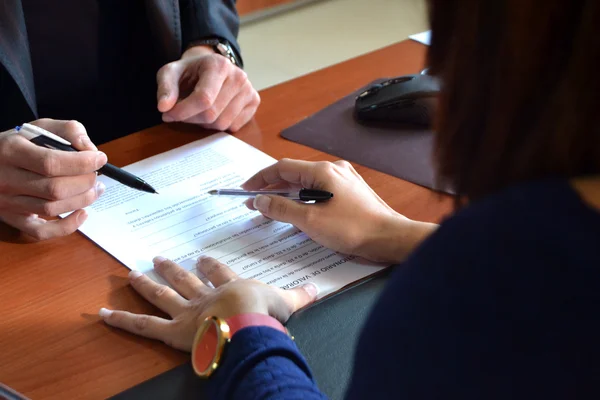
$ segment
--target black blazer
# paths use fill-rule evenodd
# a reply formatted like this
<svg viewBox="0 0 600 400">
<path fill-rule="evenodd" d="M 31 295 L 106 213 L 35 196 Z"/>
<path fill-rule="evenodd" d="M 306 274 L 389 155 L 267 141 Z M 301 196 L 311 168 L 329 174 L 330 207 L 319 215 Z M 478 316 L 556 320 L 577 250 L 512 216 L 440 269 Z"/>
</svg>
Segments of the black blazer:
<svg viewBox="0 0 600 400">
<path fill-rule="evenodd" d="M 178 59 L 183 51 L 193 41 L 208 37 L 220 37 L 229 41 L 239 54 L 239 48 L 236 40 L 239 27 L 239 21 L 235 6 L 235 0 L 145 0 L 157 47 L 167 62 Z M 24 15 L 20 0 L 0 0 L 0 133 L 21 123 L 38 119 L 34 82 Z"/>
</svg>

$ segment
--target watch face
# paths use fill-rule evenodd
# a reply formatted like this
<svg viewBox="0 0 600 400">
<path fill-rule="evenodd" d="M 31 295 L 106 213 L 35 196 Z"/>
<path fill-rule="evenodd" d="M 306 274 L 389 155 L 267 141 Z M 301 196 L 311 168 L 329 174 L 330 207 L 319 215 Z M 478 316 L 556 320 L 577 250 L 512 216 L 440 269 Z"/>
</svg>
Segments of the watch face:
<svg viewBox="0 0 600 400">
<path fill-rule="evenodd" d="M 196 346 L 194 348 L 194 352 L 192 362 L 196 371 L 199 375 L 204 375 L 209 371 L 215 362 L 219 343 L 217 329 L 217 322 L 211 319 L 205 321 L 200 328 L 198 333 Z"/>
<path fill-rule="evenodd" d="M 197 331 L 192 350 L 192 365 L 196 374 L 202 377 L 209 377 L 218 366 L 225 343 L 229 340 L 230 336 L 229 327 L 226 322 L 216 317 L 210 317 L 205 320 Z"/>
</svg>

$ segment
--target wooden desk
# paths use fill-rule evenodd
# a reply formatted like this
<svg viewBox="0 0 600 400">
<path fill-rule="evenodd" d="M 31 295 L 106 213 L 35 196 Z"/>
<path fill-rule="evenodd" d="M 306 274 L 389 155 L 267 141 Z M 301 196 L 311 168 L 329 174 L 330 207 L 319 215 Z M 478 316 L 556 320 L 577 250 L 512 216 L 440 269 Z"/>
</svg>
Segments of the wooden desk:
<svg viewBox="0 0 600 400">
<path fill-rule="evenodd" d="M 107 327 L 97 316 L 98 310 L 103 307 L 155 314 L 155 309 L 137 295 L 127 284 L 127 269 L 80 234 L 46 242 L 34 243 L 0 223 L 0 381 L 34 399 L 100 399 L 113 395 L 185 362 L 189 355 L 171 349 L 160 343 L 144 339 Z M 424 64 L 425 46 L 414 42 L 406 41 L 265 90 L 261 94 L 263 101 L 255 120 L 235 136 L 276 158 L 290 157 L 311 160 L 334 160 L 333 156 L 281 139 L 279 132 L 378 77 L 416 73 Z M 393 207 L 411 218 L 428 221 L 437 221 L 450 210 L 451 203 L 428 190 L 356 164 L 358 170 L 379 195 Z M 101 147 L 109 156 L 112 163 L 122 166 L 204 137 L 206 133 L 195 128 L 162 125 L 109 143 Z"/>
</svg>

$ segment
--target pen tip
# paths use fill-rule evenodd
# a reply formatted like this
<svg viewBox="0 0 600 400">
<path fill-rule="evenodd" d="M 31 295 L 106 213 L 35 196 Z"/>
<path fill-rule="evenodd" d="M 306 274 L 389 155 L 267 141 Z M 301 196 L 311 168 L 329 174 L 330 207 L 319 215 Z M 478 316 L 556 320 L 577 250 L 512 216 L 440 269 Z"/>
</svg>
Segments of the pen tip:
<svg viewBox="0 0 600 400">
<path fill-rule="evenodd" d="M 211 190 L 207 193 L 210 195 L 217 195 L 218 193 L 218 191 L 216 190 Z"/>
</svg>

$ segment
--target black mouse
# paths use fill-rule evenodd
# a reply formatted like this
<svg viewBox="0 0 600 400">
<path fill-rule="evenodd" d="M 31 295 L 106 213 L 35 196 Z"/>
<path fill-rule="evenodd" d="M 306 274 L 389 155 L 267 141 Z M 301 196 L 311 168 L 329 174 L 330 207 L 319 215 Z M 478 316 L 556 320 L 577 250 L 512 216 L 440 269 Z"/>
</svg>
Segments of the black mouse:
<svg viewBox="0 0 600 400">
<path fill-rule="evenodd" d="M 434 116 L 440 87 L 439 81 L 433 76 L 421 74 L 397 77 L 371 86 L 356 97 L 355 108 L 355 118 L 362 123 L 388 123 L 430 126 Z"/>
</svg>

